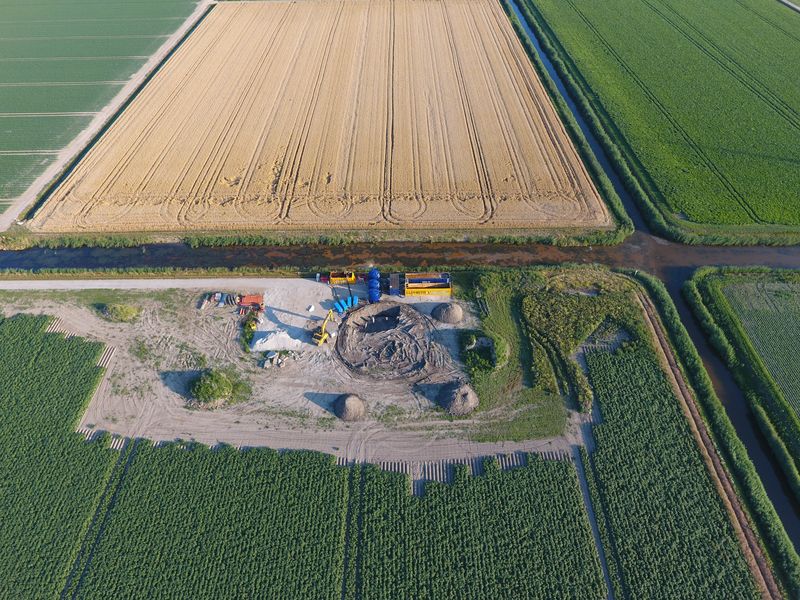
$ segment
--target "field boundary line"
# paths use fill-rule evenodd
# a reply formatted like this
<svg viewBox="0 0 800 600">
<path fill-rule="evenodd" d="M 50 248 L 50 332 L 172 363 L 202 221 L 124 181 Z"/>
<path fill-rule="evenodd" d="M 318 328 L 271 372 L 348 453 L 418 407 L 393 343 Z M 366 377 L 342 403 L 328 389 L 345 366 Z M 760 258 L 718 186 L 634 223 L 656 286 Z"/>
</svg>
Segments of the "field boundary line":
<svg viewBox="0 0 800 600">
<path fill-rule="evenodd" d="M 788 1 L 790 0 L 778 0 L 781 4 L 799 13 L 800 13 L 800 5 L 794 4 L 795 3 Z"/>
<path fill-rule="evenodd" d="M 101 111 L 89 114 L 94 116 L 92 122 L 66 146 L 59 152 L 57 160 L 35 179 L 25 192 L 16 198 L 0 217 L 0 231 L 7 230 L 29 206 L 35 202 L 39 193 L 47 188 L 86 148 L 104 129 L 107 125 L 115 119 L 119 112 L 140 89 L 149 78 L 187 37 L 190 32 L 199 24 L 214 4 L 211 0 L 201 0 L 191 14 L 171 36 L 167 38 L 160 48 L 146 61 L 127 83 Z"/>
<path fill-rule="evenodd" d="M 610 578 L 607 558 L 600 534 L 599 527 L 587 481 L 585 471 L 586 466 L 583 463 L 578 446 L 572 446 L 572 459 L 575 466 L 576 476 L 587 517 L 589 522 L 595 547 L 596 549 L 607 591 L 607 600 L 615 600 L 613 585 Z"/>
</svg>

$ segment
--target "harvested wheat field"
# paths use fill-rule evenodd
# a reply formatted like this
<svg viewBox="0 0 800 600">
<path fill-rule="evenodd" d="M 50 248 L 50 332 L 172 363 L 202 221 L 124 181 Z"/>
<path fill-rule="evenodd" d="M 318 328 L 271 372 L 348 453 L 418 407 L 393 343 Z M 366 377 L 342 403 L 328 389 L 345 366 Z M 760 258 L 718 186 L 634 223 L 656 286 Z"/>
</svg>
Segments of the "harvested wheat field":
<svg viewBox="0 0 800 600">
<path fill-rule="evenodd" d="M 505 13 L 495 0 L 307 0 L 219 4 L 75 167 L 32 219 L 31 228 L 43 232 L 102 232 L 213 230 L 528 229 L 613 227 L 613 221 L 579 157 Z"/>
</svg>

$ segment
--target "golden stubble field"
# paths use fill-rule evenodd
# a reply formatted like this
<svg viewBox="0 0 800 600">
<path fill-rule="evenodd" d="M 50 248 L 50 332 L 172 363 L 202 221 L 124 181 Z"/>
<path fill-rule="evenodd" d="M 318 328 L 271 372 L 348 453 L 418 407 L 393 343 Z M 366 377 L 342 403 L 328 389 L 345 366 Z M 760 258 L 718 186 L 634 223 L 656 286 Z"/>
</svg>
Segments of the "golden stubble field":
<svg viewBox="0 0 800 600">
<path fill-rule="evenodd" d="M 84 232 L 286 230 L 432 230 L 610 228 L 614 222 L 590 178 L 505 13 L 496 0 L 305 0 L 298 2 L 220 3 L 75 167 L 30 221 L 32 230 L 46 232 Z"/>
</svg>

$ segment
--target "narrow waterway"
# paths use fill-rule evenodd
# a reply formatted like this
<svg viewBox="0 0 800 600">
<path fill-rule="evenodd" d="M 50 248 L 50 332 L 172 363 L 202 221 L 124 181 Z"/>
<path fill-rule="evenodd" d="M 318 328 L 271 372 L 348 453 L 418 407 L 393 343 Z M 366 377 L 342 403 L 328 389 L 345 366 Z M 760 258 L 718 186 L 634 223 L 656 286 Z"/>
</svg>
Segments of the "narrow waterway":
<svg viewBox="0 0 800 600">
<path fill-rule="evenodd" d="M 800 268 L 800 247 L 731 247 L 687 246 L 666 241 L 651 234 L 634 202 L 623 186 L 598 142 L 594 137 L 513 0 L 509 1 L 587 139 L 599 162 L 609 176 L 636 228 L 636 232 L 620 246 L 558 247 L 536 244 L 442 243 L 392 242 L 338 246 L 323 245 L 193 248 L 178 243 L 115 249 L 89 248 L 49 250 L 0 251 L 0 269 L 84 268 L 88 269 L 162 267 L 192 268 L 205 267 L 253 267 L 286 268 L 309 271 L 317 267 L 361 268 L 371 264 L 415 268 L 434 266 L 517 266 L 565 263 L 597 263 L 646 271 L 660 278 L 665 284 L 724 404 L 727 412 L 757 469 L 791 539 L 800 541 L 800 506 L 791 494 L 780 470 L 750 413 L 743 395 L 728 370 L 711 349 L 680 292 L 682 285 L 696 268 L 704 265 L 765 266 L 781 268 Z"/>
</svg>

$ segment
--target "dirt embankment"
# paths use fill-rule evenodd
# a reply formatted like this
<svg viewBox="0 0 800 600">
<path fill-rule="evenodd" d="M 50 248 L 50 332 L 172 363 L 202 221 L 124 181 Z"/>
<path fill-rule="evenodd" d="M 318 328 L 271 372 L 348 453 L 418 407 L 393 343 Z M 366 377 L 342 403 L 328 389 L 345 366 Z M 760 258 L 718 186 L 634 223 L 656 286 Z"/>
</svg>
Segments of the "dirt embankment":
<svg viewBox="0 0 800 600">
<path fill-rule="evenodd" d="M 611 228 L 614 224 L 505 13 L 495 0 L 355 0 L 347 2 L 277 0 L 272 2 L 219 4 L 76 167 L 31 221 L 31 229 L 44 232 L 96 232 L 214 230 L 314 230 L 502 228 L 520 230 Z"/>
</svg>

